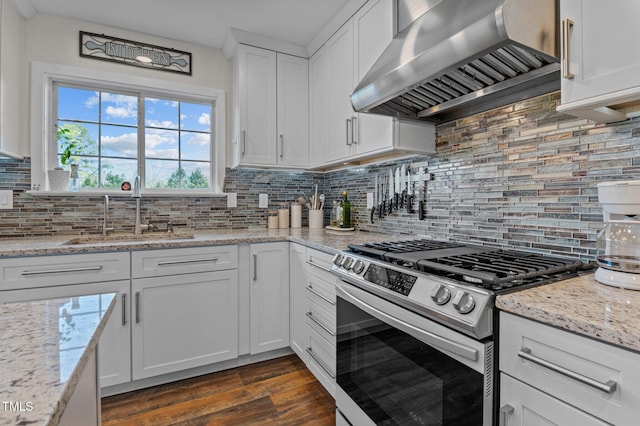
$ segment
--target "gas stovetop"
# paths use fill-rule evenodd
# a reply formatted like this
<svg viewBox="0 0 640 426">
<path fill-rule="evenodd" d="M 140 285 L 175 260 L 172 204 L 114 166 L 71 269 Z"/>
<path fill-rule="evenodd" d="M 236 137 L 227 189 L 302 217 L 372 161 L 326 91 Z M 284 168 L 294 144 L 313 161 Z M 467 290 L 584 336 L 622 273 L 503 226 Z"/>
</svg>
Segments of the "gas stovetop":
<svg viewBox="0 0 640 426">
<path fill-rule="evenodd" d="M 489 337 L 492 333 L 492 314 L 495 295 L 572 277 L 585 268 L 584 264 L 578 260 L 540 254 L 425 239 L 417 240 L 383 242 L 349 246 L 349 250 L 335 255 L 332 271 L 347 283 L 357 286 L 411 310 L 477 338 Z"/>
</svg>

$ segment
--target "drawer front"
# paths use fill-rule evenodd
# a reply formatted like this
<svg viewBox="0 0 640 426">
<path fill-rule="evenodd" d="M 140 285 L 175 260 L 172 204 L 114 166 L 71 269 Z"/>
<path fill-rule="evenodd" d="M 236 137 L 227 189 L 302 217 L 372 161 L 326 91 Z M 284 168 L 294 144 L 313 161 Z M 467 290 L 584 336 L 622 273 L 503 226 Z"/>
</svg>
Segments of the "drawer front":
<svg viewBox="0 0 640 426">
<path fill-rule="evenodd" d="M 504 374 L 500 375 L 501 384 L 500 409 L 499 413 L 500 419 L 500 425 L 509 426 L 552 425 L 606 426 L 608 424 L 579 410 Z"/>
<path fill-rule="evenodd" d="M 640 404 L 640 372 L 637 367 L 640 362 L 640 354 L 628 351 L 581 336 L 505 313 L 500 313 L 500 365 L 503 372 L 586 412 L 596 417 L 615 424 L 626 424 L 637 415 L 637 408 Z"/>
<path fill-rule="evenodd" d="M 309 328 L 309 346 L 306 350 L 308 355 L 307 359 L 308 367 L 314 375 L 323 385 L 332 396 L 335 396 L 335 390 L 336 384 L 335 380 L 336 362 L 336 348 L 328 342 L 318 333 L 313 328 Z"/>
<path fill-rule="evenodd" d="M 308 299 L 309 310 L 306 314 L 306 322 L 308 326 L 312 328 L 334 346 L 336 345 L 336 317 L 335 308 L 333 311 L 329 311 L 311 299 Z"/>
<path fill-rule="evenodd" d="M 5 259 L 0 260 L 0 290 L 14 290 L 55 286 L 120 280 L 129 279 L 130 271 L 130 252 L 119 252 L 117 253 L 100 253 L 26 257 Z"/>
<path fill-rule="evenodd" d="M 307 253 L 306 262 L 308 266 L 308 272 L 318 278 L 325 280 L 326 282 L 335 284 L 336 277 L 330 272 L 332 264 L 333 255 L 316 250 L 307 248 Z"/>
<path fill-rule="evenodd" d="M 335 286 L 333 283 L 329 283 L 313 275 L 308 275 L 305 289 L 307 297 L 315 301 L 326 308 L 327 310 L 335 312 L 336 296 Z"/>
<path fill-rule="evenodd" d="M 202 272 L 209 272 L 222 270 L 237 269 L 238 265 L 238 250 L 236 245 L 217 246 L 138 251 L 132 252 L 132 278 L 139 278 L 173 275 Z"/>
</svg>

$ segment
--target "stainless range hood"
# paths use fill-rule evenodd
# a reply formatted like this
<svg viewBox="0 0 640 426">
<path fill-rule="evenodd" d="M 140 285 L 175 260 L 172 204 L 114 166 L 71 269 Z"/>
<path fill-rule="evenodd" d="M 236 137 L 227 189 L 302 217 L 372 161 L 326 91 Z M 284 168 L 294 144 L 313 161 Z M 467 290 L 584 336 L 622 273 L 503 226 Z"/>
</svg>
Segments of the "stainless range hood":
<svg viewBox="0 0 640 426">
<path fill-rule="evenodd" d="M 555 0 L 399 0 L 398 11 L 399 18 L 415 19 L 409 25 L 399 22 L 397 35 L 358 85 L 351 97 L 354 110 L 442 123 L 560 89 L 557 26 L 557 5 Z"/>
</svg>

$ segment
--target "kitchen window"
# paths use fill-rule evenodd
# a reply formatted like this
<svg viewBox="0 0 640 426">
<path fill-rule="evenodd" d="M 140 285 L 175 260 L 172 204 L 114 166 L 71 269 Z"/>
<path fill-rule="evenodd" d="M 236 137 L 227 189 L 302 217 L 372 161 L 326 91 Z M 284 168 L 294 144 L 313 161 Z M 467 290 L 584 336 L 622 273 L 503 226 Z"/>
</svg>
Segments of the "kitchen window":
<svg viewBox="0 0 640 426">
<path fill-rule="evenodd" d="M 139 174 L 145 192 L 154 195 L 193 195 L 202 196 L 219 194 L 224 175 L 224 93 L 218 90 L 130 76 L 124 77 L 95 71 L 56 65 L 36 64 L 32 73 L 32 86 L 36 95 L 31 104 L 42 103 L 42 121 L 38 120 L 39 109 L 32 108 L 32 123 L 44 123 L 39 142 L 36 131 L 32 138 L 32 192 L 47 190 L 46 170 L 59 166 L 66 140 L 73 139 L 74 145 L 66 169 L 72 163 L 78 165 L 79 194 L 120 193 L 122 183 L 131 182 Z"/>
</svg>

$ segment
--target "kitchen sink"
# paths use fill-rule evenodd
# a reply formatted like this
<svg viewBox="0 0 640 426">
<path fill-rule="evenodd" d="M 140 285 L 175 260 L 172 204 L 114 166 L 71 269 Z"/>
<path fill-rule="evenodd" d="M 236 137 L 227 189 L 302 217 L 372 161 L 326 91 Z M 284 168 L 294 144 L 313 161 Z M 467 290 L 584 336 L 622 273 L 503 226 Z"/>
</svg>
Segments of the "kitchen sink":
<svg viewBox="0 0 640 426">
<path fill-rule="evenodd" d="M 195 235 L 187 233 L 180 233 L 152 232 L 150 233 L 137 235 L 133 234 L 112 234 L 105 237 L 101 235 L 92 235 L 76 237 L 66 241 L 62 244 L 67 245 L 93 244 L 106 243 L 131 242 L 159 241 L 193 239 Z"/>
</svg>

